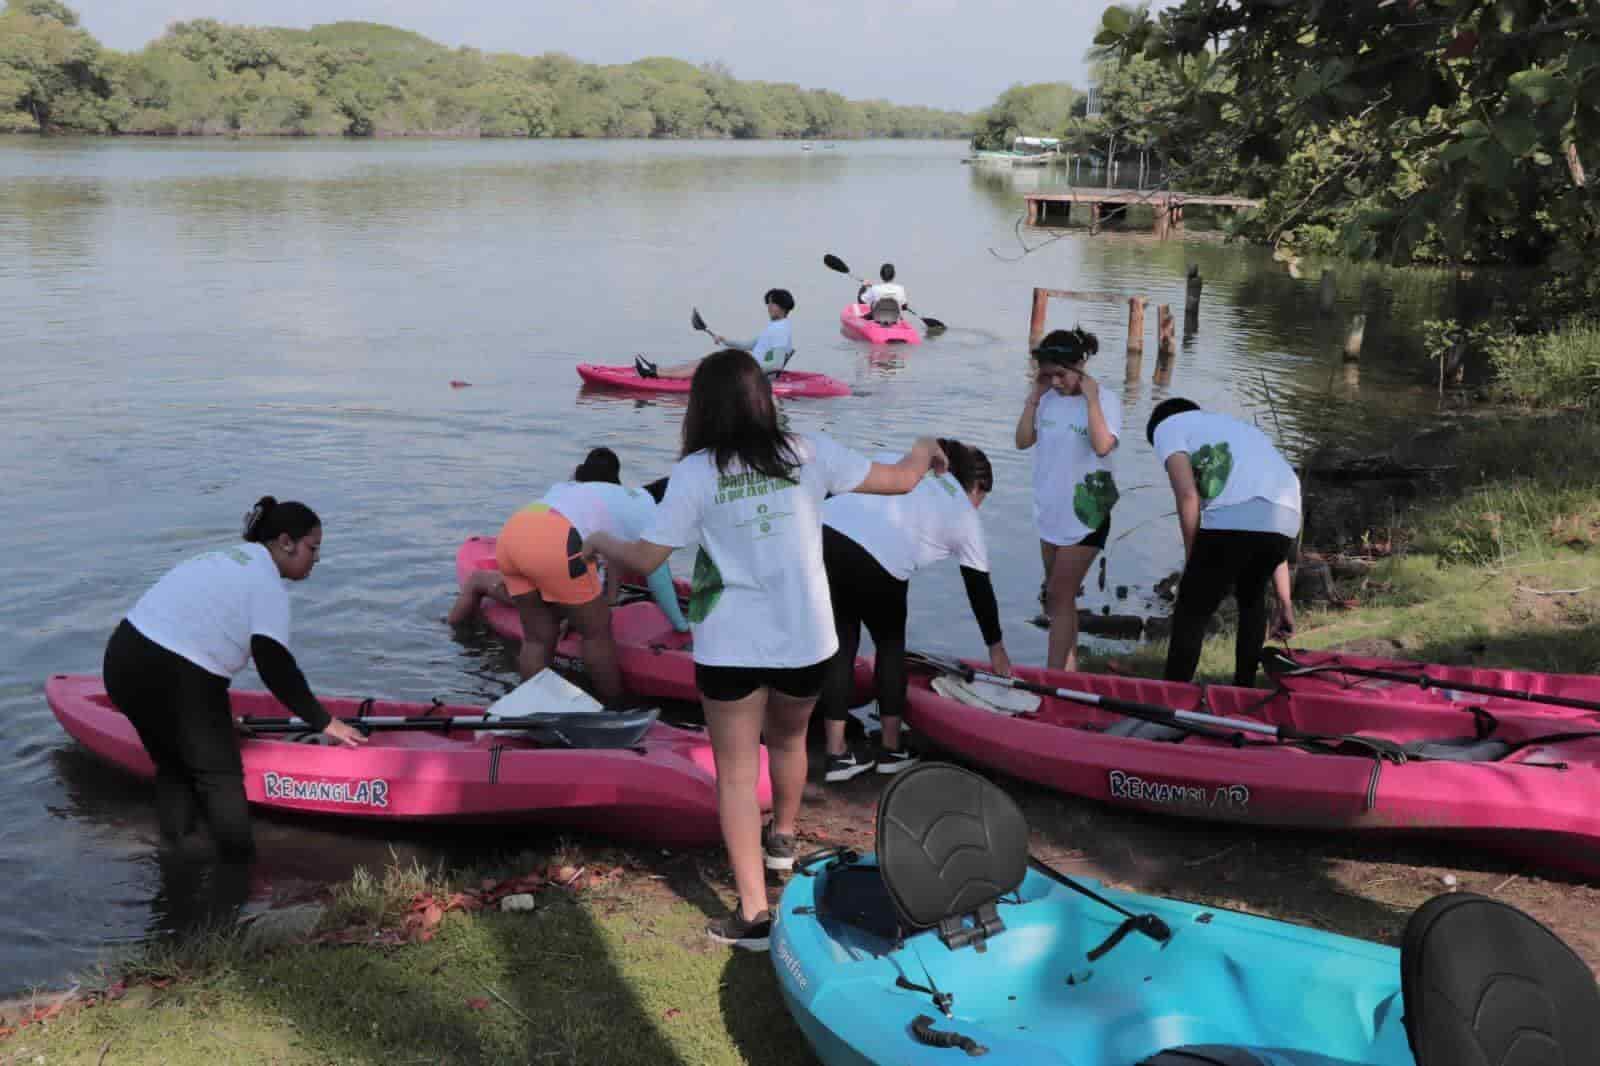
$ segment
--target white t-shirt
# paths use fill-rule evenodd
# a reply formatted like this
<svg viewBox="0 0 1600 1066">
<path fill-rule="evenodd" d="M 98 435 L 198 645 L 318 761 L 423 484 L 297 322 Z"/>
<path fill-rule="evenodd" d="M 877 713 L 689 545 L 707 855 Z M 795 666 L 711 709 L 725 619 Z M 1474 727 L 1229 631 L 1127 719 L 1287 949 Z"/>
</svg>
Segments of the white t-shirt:
<svg viewBox="0 0 1600 1066">
<path fill-rule="evenodd" d="M 1156 429 L 1152 443 L 1163 466 L 1169 457 L 1180 452 L 1188 454 L 1202 502 L 1201 527 L 1284 533 L 1284 521 L 1273 512 L 1291 512 L 1297 518 L 1301 511 L 1299 480 L 1292 467 L 1275 448 L 1265 434 L 1252 425 L 1224 415 L 1203 411 L 1189 411 L 1165 419 Z M 1239 508 L 1255 500 L 1265 501 L 1272 508 Z"/>
<path fill-rule="evenodd" d="M 666 494 L 642 540 L 676 548 L 698 543 L 688 615 L 694 634 L 694 662 L 709 666 L 797 668 L 815 665 L 838 651 L 822 551 L 822 507 L 826 495 L 852 493 L 870 473 L 871 461 L 819 434 L 797 434 L 791 438 L 800 463 L 796 482 L 774 480 L 736 468 L 719 474 L 712 456 L 703 450 L 680 459 L 670 475 Z"/>
<path fill-rule="evenodd" d="M 1094 452 L 1088 433 L 1088 402 L 1082 395 L 1064 396 L 1052 389 L 1043 394 L 1035 413 L 1034 478 L 1034 517 L 1040 540 L 1059 546 L 1079 544 L 1108 519 L 1119 496 L 1112 471 L 1111 455 L 1101 457 Z M 1108 430 L 1119 440 L 1122 427 L 1121 399 L 1104 385 L 1099 390 L 1100 405 Z"/>
<path fill-rule="evenodd" d="M 792 327 L 788 317 L 770 321 L 754 341 L 740 346 L 748 350 L 768 376 L 774 375 L 783 368 L 793 351 Z"/>
<path fill-rule="evenodd" d="M 643 488 L 629 488 L 610 482 L 582 482 L 568 481 L 552 485 L 541 500 L 566 518 L 584 539 L 596 532 L 605 532 L 624 540 L 636 540 L 654 519 L 655 500 Z"/>
<path fill-rule="evenodd" d="M 862 302 L 869 311 L 879 299 L 894 299 L 903 309 L 908 302 L 907 294 L 905 288 L 897 283 L 891 282 L 878 282 L 869 286 L 863 295 Z"/>
<path fill-rule="evenodd" d="M 290 633 L 290 605 L 284 581 L 265 546 L 255 543 L 244 543 L 197 556 L 177 565 L 145 592 L 126 618 L 146 638 L 217 676 L 232 679 L 250 660 L 250 640 L 255 634 L 268 637 L 287 647 Z"/>
<path fill-rule="evenodd" d="M 986 543 L 978 512 L 956 479 L 948 474 L 927 476 L 910 494 L 891 496 L 845 494 L 827 500 L 823 508 L 824 523 L 862 547 L 891 575 L 904 582 L 917 570 L 954 555 L 961 566 L 987 573 L 989 569 Z M 899 456 L 877 457 L 879 462 L 894 463 Z"/>
</svg>

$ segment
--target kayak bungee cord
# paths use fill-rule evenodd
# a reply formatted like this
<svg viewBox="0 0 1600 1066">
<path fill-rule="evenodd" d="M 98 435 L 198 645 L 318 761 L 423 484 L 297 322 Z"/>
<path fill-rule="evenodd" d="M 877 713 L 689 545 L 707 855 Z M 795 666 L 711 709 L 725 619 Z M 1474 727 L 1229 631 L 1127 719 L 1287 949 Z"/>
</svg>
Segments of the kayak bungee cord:
<svg viewBox="0 0 1600 1066">
<path fill-rule="evenodd" d="M 1527 690 L 1519 690 L 1434 678 L 1424 673 L 1413 675 L 1398 671 L 1353 666 L 1339 663 L 1336 656 L 1330 663 L 1303 665 L 1293 658 L 1293 650 L 1270 648 L 1262 652 L 1262 665 L 1272 674 L 1285 677 L 1308 676 L 1327 673 L 1339 673 L 1362 678 L 1414 685 L 1423 690 L 1455 691 L 1600 712 L 1600 702 L 1556 695 L 1539 695 Z M 1426 669 L 1420 663 L 1418 669 Z"/>
</svg>

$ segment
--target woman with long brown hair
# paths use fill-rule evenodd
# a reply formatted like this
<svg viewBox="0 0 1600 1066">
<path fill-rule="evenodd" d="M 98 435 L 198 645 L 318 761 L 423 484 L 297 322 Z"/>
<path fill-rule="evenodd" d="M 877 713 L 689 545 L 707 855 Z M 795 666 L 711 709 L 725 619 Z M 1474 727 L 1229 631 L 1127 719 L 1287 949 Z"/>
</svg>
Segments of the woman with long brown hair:
<svg viewBox="0 0 1600 1066">
<path fill-rule="evenodd" d="M 682 457 L 674 467 L 654 524 L 638 541 L 626 542 L 602 533 L 589 537 L 584 549 L 637 572 L 653 571 L 677 548 L 698 543 L 690 605 L 696 676 L 717 764 L 719 816 L 740 899 L 736 912 L 707 926 L 713 940 L 752 950 L 766 950 L 771 926 L 764 869 L 787 870 L 793 866 L 797 817 L 807 773 L 806 729 L 830 659 L 838 648 L 822 551 L 822 504 L 828 495 L 855 492 L 894 494 L 912 491 L 930 468 L 942 472 L 947 462 L 936 441 L 923 437 L 897 464 L 877 464 L 819 434 L 790 434 L 781 429 L 770 383 L 750 354 L 729 348 L 706 357 L 696 369 L 683 426 Z M 763 828 L 757 795 L 762 737 L 768 747 L 774 818 Z"/>
</svg>

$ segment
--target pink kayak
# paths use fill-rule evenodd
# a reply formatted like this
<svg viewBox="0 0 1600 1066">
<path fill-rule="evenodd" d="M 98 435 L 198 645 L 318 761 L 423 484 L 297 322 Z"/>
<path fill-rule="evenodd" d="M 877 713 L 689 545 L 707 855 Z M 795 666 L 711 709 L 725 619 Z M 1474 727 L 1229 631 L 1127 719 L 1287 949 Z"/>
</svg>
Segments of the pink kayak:
<svg viewBox="0 0 1600 1066">
<path fill-rule="evenodd" d="M 922 343 L 921 332 L 903 316 L 898 323 L 891 326 L 883 326 L 866 317 L 871 309 L 864 304 L 850 304 L 841 311 L 840 320 L 844 332 L 853 338 L 865 340 L 875 345 L 904 344 L 913 345 Z"/>
<path fill-rule="evenodd" d="M 626 688 L 632 693 L 653 698 L 698 702 L 699 694 L 695 684 L 691 634 L 677 633 L 655 602 L 627 603 L 612 610 L 612 631 L 618 647 L 619 665 Z M 458 583 L 464 583 L 475 570 L 496 569 L 495 537 L 473 536 L 462 543 L 455 558 Z M 523 635 L 518 610 L 485 597 L 479 610 L 492 630 L 508 640 L 520 641 Z M 580 638 L 568 633 L 557 646 L 556 661 L 559 667 L 582 670 Z M 857 695 L 865 700 L 871 684 L 871 660 L 858 659 L 856 673 Z M 676 583 L 681 594 L 688 594 L 687 584 L 680 578 Z"/>
<path fill-rule="evenodd" d="M 1484 667 L 1439 665 L 1400 660 L 1352 656 L 1334 652 L 1289 652 L 1273 649 L 1264 657 L 1270 677 L 1277 683 L 1296 692 L 1339 692 L 1361 700 L 1479 706 L 1496 713 L 1516 711 L 1571 715 L 1600 725 L 1600 677 Z"/>
<path fill-rule="evenodd" d="M 638 392 L 674 394 L 687 394 L 692 383 L 687 379 L 641 378 L 633 367 L 586 364 L 577 364 L 577 373 L 587 384 Z M 821 373 L 785 370 L 772 379 L 773 395 L 782 398 L 825 398 L 851 395 L 851 389 L 845 382 Z"/>
<path fill-rule="evenodd" d="M 1537 713 L 1499 714 L 1483 736 L 1474 717 L 1460 708 L 1360 700 L 1343 694 L 1278 692 L 1021 669 L 1018 677 L 1111 698 L 1238 718 L 1323 735 L 1361 734 L 1396 744 L 1409 755 L 1404 762 L 1376 760 L 1369 748 L 1327 745 L 1318 751 L 1249 734 L 1244 743 L 1193 735 L 1074 701 L 1046 697 L 1036 712 L 1012 716 L 972 706 L 933 691 L 929 674 L 913 670 L 907 717 L 921 735 L 979 765 L 1096 801 L 1181 816 L 1247 823 L 1448 839 L 1473 848 L 1489 848 L 1590 877 L 1600 877 L 1600 737 L 1584 724 Z"/>
<path fill-rule="evenodd" d="M 643 736 L 642 748 L 543 748 L 530 738 L 474 731 L 374 732 L 368 744 L 357 750 L 264 737 L 240 739 L 247 797 L 253 805 L 276 810 L 380 821 L 544 824 L 672 846 L 708 844 L 720 840 L 712 750 L 704 734 L 655 722 Z M 99 677 L 58 675 L 46 682 L 47 701 L 66 731 L 101 759 L 141 777 L 154 777 L 154 769 L 130 721 L 112 706 Z M 481 707 L 374 702 L 335 698 L 322 700 L 329 712 L 341 718 L 402 716 L 481 717 Z M 268 692 L 232 692 L 236 716 L 283 717 L 289 714 Z M 762 802 L 771 802 L 763 750 Z"/>
</svg>

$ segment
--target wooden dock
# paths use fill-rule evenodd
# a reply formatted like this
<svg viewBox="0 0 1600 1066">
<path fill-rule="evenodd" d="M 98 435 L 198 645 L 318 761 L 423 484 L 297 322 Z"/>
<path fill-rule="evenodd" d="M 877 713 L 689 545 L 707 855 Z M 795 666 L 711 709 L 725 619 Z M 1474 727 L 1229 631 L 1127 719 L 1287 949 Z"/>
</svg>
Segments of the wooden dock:
<svg viewBox="0 0 1600 1066">
<path fill-rule="evenodd" d="M 1107 188 L 1085 188 L 1056 192 L 1026 194 L 1027 224 L 1033 226 L 1066 223 L 1073 204 L 1088 205 L 1090 232 L 1097 231 L 1103 220 L 1114 213 L 1125 214 L 1129 206 L 1149 206 L 1155 214 L 1155 234 L 1163 239 L 1182 226 L 1185 207 L 1191 205 L 1239 210 L 1259 207 L 1262 201 L 1238 196 L 1184 193 L 1176 190 L 1140 190 Z"/>
</svg>

